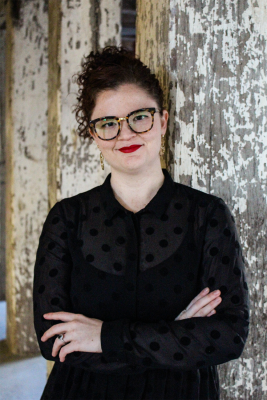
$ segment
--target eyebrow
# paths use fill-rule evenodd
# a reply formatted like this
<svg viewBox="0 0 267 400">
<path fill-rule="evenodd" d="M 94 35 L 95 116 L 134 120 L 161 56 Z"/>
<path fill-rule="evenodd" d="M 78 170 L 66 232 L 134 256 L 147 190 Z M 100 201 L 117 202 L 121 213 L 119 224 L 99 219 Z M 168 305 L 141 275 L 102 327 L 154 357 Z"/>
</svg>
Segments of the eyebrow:
<svg viewBox="0 0 267 400">
<path fill-rule="evenodd" d="M 98 120 L 102 120 L 110 118 L 117 118 L 115 119 L 125 118 L 129 116 L 131 114 L 137 111 L 143 111 L 147 110 L 155 109 L 156 112 L 160 112 L 160 108 L 159 110 L 158 108 L 153 106 L 154 107 L 145 107 L 139 108 L 135 110 L 130 111 L 125 117 L 119 117 L 114 115 L 101 117 L 95 118 L 89 121 L 90 123 L 95 121 Z"/>
</svg>

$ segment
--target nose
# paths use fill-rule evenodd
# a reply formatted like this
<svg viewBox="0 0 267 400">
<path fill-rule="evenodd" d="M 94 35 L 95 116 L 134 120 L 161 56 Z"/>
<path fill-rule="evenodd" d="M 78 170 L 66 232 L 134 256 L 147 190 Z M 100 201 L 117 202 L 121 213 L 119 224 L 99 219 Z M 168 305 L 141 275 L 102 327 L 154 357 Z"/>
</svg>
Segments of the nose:
<svg viewBox="0 0 267 400">
<path fill-rule="evenodd" d="M 125 139 L 130 138 L 136 135 L 136 133 L 131 130 L 129 125 L 126 119 L 127 118 L 123 118 L 121 119 L 120 120 L 120 125 L 121 127 L 120 132 L 118 136 L 119 139 Z"/>
</svg>

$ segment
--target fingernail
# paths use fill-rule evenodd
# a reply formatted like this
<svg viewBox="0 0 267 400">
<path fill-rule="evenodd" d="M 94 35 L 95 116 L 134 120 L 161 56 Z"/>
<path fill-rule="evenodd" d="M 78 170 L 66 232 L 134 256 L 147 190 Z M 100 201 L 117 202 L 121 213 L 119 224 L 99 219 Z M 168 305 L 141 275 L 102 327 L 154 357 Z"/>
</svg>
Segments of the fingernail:
<svg viewBox="0 0 267 400">
<path fill-rule="evenodd" d="M 207 289 L 206 287 L 203 291 L 203 293 L 207 293 L 209 290 L 208 286 Z"/>
<path fill-rule="evenodd" d="M 218 295 L 220 294 L 220 291 L 218 290 L 216 290 L 212 293 L 217 296 Z"/>
<path fill-rule="evenodd" d="M 221 298 L 219 297 L 215 300 L 216 304 L 221 302 Z"/>
</svg>

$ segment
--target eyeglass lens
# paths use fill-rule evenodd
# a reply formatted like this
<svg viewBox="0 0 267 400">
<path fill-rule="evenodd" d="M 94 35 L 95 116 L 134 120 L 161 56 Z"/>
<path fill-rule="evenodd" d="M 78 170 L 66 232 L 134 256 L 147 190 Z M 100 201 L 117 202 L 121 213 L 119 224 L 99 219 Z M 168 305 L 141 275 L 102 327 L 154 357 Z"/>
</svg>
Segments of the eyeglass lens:
<svg viewBox="0 0 267 400">
<path fill-rule="evenodd" d="M 150 130 L 152 126 L 153 120 L 152 115 L 150 111 L 144 110 L 146 111 L 138 111 L 134 113 L 129 116 L 128 123 L 133 131 L 137 133 L 141 133 Z M 112 138 L 116 136 L 119 130 L 119 124 L 117 120 L 112 118 L 105 118 L 95 123 L 95 129 L 98 136 L 104 139 L 108 139 Z"/>
</svg>

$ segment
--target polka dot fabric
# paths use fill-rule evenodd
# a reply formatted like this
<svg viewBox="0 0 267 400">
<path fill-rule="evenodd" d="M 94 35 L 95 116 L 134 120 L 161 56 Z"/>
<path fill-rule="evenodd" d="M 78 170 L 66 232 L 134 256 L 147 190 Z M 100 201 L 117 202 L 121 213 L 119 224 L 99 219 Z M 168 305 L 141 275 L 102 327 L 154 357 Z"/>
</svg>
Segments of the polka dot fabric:
<svg viewBox="0 0 267 400">
<path fill-rule="evenodd" d="M 56 361 L 41 399 L 154 399 L 219 399 L 219 385 L 216 365 L 239 357 L 243 349 L 248 331 L 248 288 L 245 277 L 241 249 L 234 221 L 226 205 L 221 199 L 174 182 L 164 169 L 165 182 L 156 195 L 144 209 L 135 214 L 124 209 L 114 197 L 109 176 L 101 186 L 58 203 L 51 210 L 44 224 L 36 259 L 34 285 L 34 317 L 36 332 L 42 354 L 47 359 Z M 42 317 L 43 313 L 62 310 L 104 320 L 101 333 L 102 354 L 76 352 L 67 356 L 64 363 L 51 356 L 54 338 L 42 344 L 40 337 L 53 324 Z M 217 315 L 207 318 L 194 318 L 175 322 L 177 316 L 201 290 L 208 286 L 211 290 L 220 289 L 223 301 L 217 308 Z"/>
</svg>

